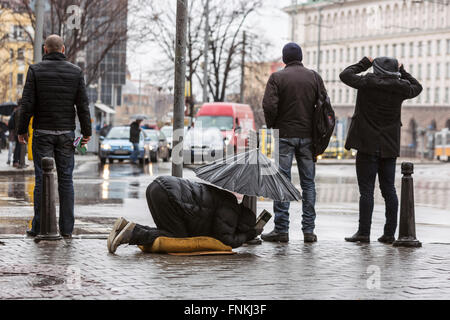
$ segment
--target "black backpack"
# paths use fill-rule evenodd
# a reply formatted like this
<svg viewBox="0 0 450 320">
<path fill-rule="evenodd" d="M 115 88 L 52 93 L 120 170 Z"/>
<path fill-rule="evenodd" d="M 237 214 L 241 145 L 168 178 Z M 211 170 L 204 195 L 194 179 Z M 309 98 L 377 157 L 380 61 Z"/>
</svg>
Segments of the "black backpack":
<svg viewBox="0 0 450 320">
<path fill-rule="evenodd" d="M 335 129 L 336 121 L 335 113 L 331 105 L 330 99 L 326 92 L 326 90 L 322 90 L 319 79 L 315 72 L 314 72 L 317 84 L 318 96 L 319 96 L 314 110 L 313 117 L 313 134 L 312 149 L 313 153 L 314 161 L 317 161 L 318 156 L 324 153 L 328 146 L 332 135 Z"/>
</svg>

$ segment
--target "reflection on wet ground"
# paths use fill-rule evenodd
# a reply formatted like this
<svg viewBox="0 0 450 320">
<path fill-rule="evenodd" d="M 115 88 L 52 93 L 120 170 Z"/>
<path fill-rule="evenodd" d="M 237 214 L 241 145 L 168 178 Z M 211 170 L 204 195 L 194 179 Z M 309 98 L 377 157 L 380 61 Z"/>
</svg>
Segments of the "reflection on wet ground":
<svg viewBox="0 0 450 320">
<path fill-rule="evenodd" d="M 99 165 L 94 161 L 81 167 L 74 174 L 74 186 L 76 198 L 76 205 L 90 205 L 101 204 L 122 205 L 126 199 L 145 199 L 145 191 L 148 185 L 157 176 L 171 174 L 171 163 L 151 163 L 144 166 L 134 166 L 126 163 Z M 356 204 L 359 200 L 359 194 L 356 177 L 345 173 L 341 175 L 329 175 L 318 170 L 316 182 L 318 204 L 343 203 L 349 203 Z M 6 176 L 0 178 L 0 207 L 33 206 L 34 176 Z M 416 205 L 431 207 L 438 209 L 450 209 L 450 179 L 435 180 L 420 179 L 415 181 L 415 201 Z M 383 204 L 384 202 L 378 187 L 375 193 L 375 204 Z M 396 187 L 400 198 L 401 177 L 397 177 Z M 294 174 L 293 183 L 300 189 L 299 177 Z M 185 177 L 193 176 L 191 169 L 185 169 Z"/>
</svg>

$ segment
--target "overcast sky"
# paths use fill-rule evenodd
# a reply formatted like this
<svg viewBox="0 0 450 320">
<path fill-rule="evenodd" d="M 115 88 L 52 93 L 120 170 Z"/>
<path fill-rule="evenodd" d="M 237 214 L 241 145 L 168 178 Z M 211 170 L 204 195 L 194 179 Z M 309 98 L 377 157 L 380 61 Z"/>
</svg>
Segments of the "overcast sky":
<svg viewBox="0 0 450 320">
<path fill-rule="evenodd" d="M 289 29 L 289 16 L 280 9 L 289 5 L 292 0 L 264 0 L 264 7 L 249 17 L 249 24 L 255 27 L 251 32 L 263 36 L 275 45 L 269 50 L 268 55 L 269 59 L 274 59 L 280 57 L 282 47 L 288 40 L 290 34 Z M 154 45 L 144 43 L 136 49 L 129 48 L 128 53 L 128 66 L 132 75 L 132 79 L 139 79 L 140 69 L 145 79 L 145 74 L 151 72 L 159 55 L 158 50 Z"/>
</svg>

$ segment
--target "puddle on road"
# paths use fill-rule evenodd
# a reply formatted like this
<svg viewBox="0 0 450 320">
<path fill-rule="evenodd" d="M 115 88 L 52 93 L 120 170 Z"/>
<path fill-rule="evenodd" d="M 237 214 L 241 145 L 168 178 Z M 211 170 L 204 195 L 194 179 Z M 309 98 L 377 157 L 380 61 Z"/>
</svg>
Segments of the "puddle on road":
<svg viewBox="0 0 450 320">
<path fill-rule="evenodd" d="M 145 190 L 155 175 L 170 174 L 170 166 L 166 164 L 149 164 L 144 167 L 130 165 L 126 163 L 120 164 L 107 164 L 102 167 L 94 162 L 80 173 L 74 172 L 75 205 L 90 205 L 101 204 L 122 205 L 126 199 L 145 199 Z M 317 176 L 316 183 L 318 204 L 343 203 L 356 203 L 360 200 L 356 177 L 328 176 Z M 9 176 L 0 178 L 0 207 L 33 206 L 34 176 Z M 422 181 L 415 181 L 415 203 L 424 206 L 428 206 L 440 209 L 450 209 L 450 182 L 444 181 Z M 378 181 L 375 193 L 375 202 L 382 205 L 384 201 L 379 190 Z M 399 177 L 396 184 L 399 197 L 400 193 L 401 180 Z M 295 177 L 293 183 L 300 189 L 299 177 Z"/>
</svg>

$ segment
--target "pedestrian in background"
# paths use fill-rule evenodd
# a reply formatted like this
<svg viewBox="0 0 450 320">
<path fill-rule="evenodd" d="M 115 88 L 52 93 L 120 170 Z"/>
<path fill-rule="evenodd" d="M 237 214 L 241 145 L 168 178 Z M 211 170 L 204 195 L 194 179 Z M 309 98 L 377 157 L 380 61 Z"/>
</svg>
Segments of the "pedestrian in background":
<svg viewBox="0 0 450 320">
<path fill-rule="evenodd" d="M 133 146 L 133 150 L 130 159 L 133 164 L 137 164 L 138 157 L 139 153 L 139 147 L 141 128 L 140 128 L 142 121 L 143 123 L 143 119 L 136 119 L 135 121 L 131 123 L 130 128 L 130 136 L 129 140 L 132 144 Z"/>
<path fill-rule="evenodd" d="M 42 187 L 42 175 L 41 160 L 45 157 L 53 157 L 55 160 L 58 179 L 58 188 L 60 205 L 59 220 L 59 227 L 61 235 L 65 237 L 71 237 L 74 226 L 74 198 L 73 179 L 74 159 L 75 119 L 77 114 L 78 116 L 83 137 L 82 144 L 88 144 L 92 131 L 88 100 L 83 72 L 78 66 L 66 61 L 64 41 L 57 35 L 51 35 L 46 39 L 44 47 L 45 54 L 42 62 L 29 67 L 27 78 L 22 97 L 22 111 L 18 129 L 19 143 L 26 143 L 28 136 L 28 128 L 31 117 L 34 117 L 33 124 L 33 139 L 32 148 L 35 171 L 34 210 L 34 217 L 31 230 L 27 231 L 27 235 L 34 236 L 40 232 L 40 211 Z"/>
<path fill-rule="evenodd" d="M 17 121 L 20 104 L 19 100 L 18 106 L 14 108 L 13 112 L 10 117 L 8 124 L 9 134 L 9 150 L 7 164 L 11 164 L 11 158 L 12 156 L 12 160 L 13 166 L 17 168 L 19 166 L 20 154 L 20 147 L 18 143 L 17 127 L 18 121 Z"/>
<path fill-rule="evenodd" d="M 303 213 L 302 226 L 305 242 L 317 242 L 317 237 L 314 233 L 316 216 L 315 207 L 316 196 L 315 183 L 315 163 L 312 149 L 313 117 L 314 109 L 319 96 L 318 88 L 326 91 L 321 77 L 315 72 L 304 67 L 302 62 L 303 58 L 301 47 L 294 43 L 288 43 L 283 49 L 283 61 L 286 65 L 285 69 L 272 74 L 268 81 L 263 101 L 263 106 L 267 128 L 279 129 L 279 168 L 291 180 L 291 169 L 294 155 L 296 159 L 300 177 L 300 182 L 303 193 L 302 206 Z M 289 242 L 289 213 L 290 203 L 275 201 L 274 205 L 275 221 L 275 228 L 271 233 L 261 235 L 264 241 Z"/>
<path fill-rule="evenodd" d="M 345 146 L 347 150 L 354 149 L 358 150 L 356 161 L 356 170 L 360 194 L 359 209 L 359 227 L 357 232 L 351 237 L 344 239 L 350 242 L 370 242 L 370 234 L 374 201 L 374 189 L 376 176 L 378 175 L 381 192 L 385 202 L 385 211 L 386 221 L 383 235 L 377 240 L 384 243 L 394 243 L 397 224 L 398 200 L 395 187 L 395 180 L 396 160 L 400 153 L 401 109 L 404 100 L 417 97 L 422 92 L 422 87 L 418 81 L 405 71 L 404 67 L 394 58 L 382 57 L 375 59 L 364 57 L 361 61 L 345 69 L 340 75 L 341 80 L 350 87 L 358 90 L 355 110 L 349 130 Z M 366 71 L 373 66 L 373 72 L 365 75 L 357 75 Z"/>
</svg>

